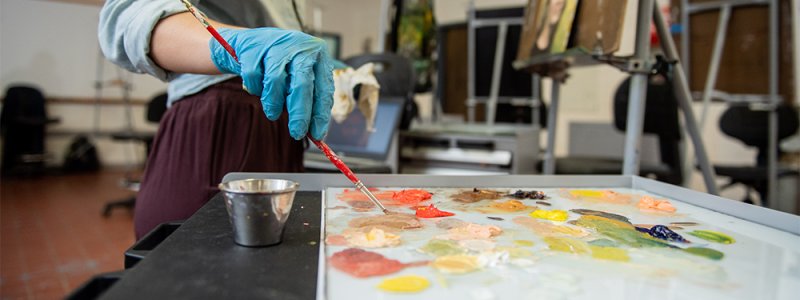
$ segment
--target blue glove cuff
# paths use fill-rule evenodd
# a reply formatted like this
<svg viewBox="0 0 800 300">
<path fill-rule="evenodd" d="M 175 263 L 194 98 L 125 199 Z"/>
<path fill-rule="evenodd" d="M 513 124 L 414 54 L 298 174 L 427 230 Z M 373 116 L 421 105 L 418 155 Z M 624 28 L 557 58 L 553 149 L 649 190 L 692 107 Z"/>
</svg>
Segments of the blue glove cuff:
<svg viewBox="0 0 800 300">
<path fill-rule="evenodd" d="M 211 58 L 212 61 L 219 71 L 223 73 L 234 74 L 240 74 L 241 70 L 240 63 L 236 61 L 216 39 L 212 37 L 209 41 L 209 46 Z M 223 28 L 218 30 L 221 36 L 231 45 L 235 43 L 236 33 L 241 30 Z"/>
</svg>

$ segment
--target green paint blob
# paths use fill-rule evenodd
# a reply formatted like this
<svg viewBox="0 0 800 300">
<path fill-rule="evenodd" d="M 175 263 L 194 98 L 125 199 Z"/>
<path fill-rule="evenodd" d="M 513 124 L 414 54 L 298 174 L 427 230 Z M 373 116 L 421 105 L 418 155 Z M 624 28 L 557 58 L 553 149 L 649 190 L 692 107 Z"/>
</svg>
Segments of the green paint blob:
<svg viewBox="0 0 800 300">
<path fill-rule="evenodd" d="M 709 259 L 716 260 L 720 260 L 724 257 L 724 253 L 721 252 L 713 249 L 697 247 L 691 247 L 682 250 L 686 252 L 695 255 L 704 257 Z"/>
<path fill-rule="evenodd" d="M 631 260 L 627 253 L 626 250 L 618 248 L 612 247 L 606 247 L 594 246 L 590 245 L 592 252 L 592 257 L 597 259 L 626 262 Z"/>
<path fill-rule="evenodd" d="M 586 209 L 572 209 L 569 211 L 583 215 L 591 215 L 603 217 L 616 220 L 627 223 L 631 223 L 627 217 L 620 215 L 601 211 Z"/>
<path fill-rule="evenodd" d="M 649 247 L 675 247 L 667 243 L 651 237 L 648 235 L 638 232 L 633 225 L 621 221 L 593 215 L 583 215 L 576 221 L 575 225 L 587 228 L 592 229 L 616 242 L 636 248 Z"/>
<path fill-rule="evenodd" d="M 725 234 L 718 232 L 714 231 L 702 230 L 697 230 L 687 233 L 691 235 L 708 241 L 724 244 L 731 244 L 735 243 L 735 239 Z"/>
<path fill-rule="evenodd" d="M 455 242 L 450 240 L 433 239 L 418 249 L 423 252 L 437 257 L 455 255 L 464 254 L 468 251 L 460 246 Z"/>
</svg>

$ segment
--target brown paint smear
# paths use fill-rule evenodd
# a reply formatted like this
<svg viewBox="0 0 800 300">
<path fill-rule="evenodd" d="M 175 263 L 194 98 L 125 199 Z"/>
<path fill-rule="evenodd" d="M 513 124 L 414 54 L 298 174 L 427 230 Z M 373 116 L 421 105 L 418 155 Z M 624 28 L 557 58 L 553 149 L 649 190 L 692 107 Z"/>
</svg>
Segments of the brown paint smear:
<svg viewBox="0 0 800 300">
<path fill-rule="evenodd" d="M 356 218 L 349 222 L 349 226 L 352 228 L 358 228 L 373 227 L 386 228 L 390 230 L 402 230 L 420 228 L 422 227 L 422 223 L 414 215 L 398 213 L 397 214 L 379 215 Z"/>
<path fill-rule="evenodd" d="M 483 190 L 475 188 L 471 191 L 463 191 L 460 193 L 451 196 L 453 200 L 464 203 L 472 203 L 485 200 L 494 200 L 499 199 L 505 195 L 506 193 L 490 190 Z"/>
</svg>

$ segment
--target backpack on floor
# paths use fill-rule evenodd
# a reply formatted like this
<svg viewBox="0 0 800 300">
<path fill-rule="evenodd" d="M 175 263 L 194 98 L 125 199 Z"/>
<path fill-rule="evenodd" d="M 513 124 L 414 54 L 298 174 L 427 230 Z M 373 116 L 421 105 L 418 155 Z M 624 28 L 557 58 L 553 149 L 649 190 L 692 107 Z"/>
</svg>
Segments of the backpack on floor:
<svg viewBox="0 0 800 300">
<path fill-rule="evenodd" d="M 77 172 L 94 171 L 99 170 L 100 164 L 95 145 L 91 143 L 88 137 L 84 135 L 80 135 L 75 137 L 69 146 L 64 158 L 63 169 L 66 172 Z"/>
</svg>

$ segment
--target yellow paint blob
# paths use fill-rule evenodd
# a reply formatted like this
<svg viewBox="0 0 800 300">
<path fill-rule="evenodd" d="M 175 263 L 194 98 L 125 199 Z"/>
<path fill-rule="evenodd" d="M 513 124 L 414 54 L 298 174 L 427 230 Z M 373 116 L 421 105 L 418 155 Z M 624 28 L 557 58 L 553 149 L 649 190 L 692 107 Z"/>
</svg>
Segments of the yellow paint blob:
<svg viewBox="0 0 800 300">
<path fill-rule="evenodd" d="M 536 218 L 562 222 L 567 220 L 568 216 L 568 212 L 561 210 L 544 210 L 538 209 L 529 214 L 532 217 Z"/>
<path fill-rule="evenodd" d="M 518 246 L 522 246 L 529 247 L 534 245 L 534 242 L 529 240 L 514 240 L 513 243 Z"/>
<path fill-rule="evenodd" d="M 443 256 L 436 259 L 431 263 L 431 267 L 443 273 L 456 274 L 462 274 L 474 271 L 480 268 L 477 257 L 468 255 L 454 255 L 450 256 Z"/>
<path fill-rule="evenodd" d="M 602 198 L 604 196 L 604 192 L 599 190 L 571 190 L 569 193 L 574 197 L 598 198 Z"/>
<path fill-rule="evenodd" d="M 612 247 L 605 247 L 589 245 L 592 252 L 592 257 L 598 259 L 617 261 L 625 262 L 630 261 L 630 258 L 625 250 L 620 248 Z"/>
<path fill-rule="evenodd" d="M 402 293 L 412 293 L 419 292 L 424 290 L 430 286 L 430 282 L 424 277 L 416 275 L 403 275 L 405 276 L 400 276 L 383 280 L 377 287 L 382 290 L 389 292 Z"/>
<path fill-rule="evenodd" d="M 370 231 L 365 233 L 357 230 L 353 231 L 349 231 L 344 234 L 349 245 L 358 247 L 369 248 L 393 247 L 398 245 L 401 243 L 399 235 L 393 234 L 377 228 L 372 228 Z"/>
<path fill-rule="evenodd" d="M 569 253 L 582 254 L 590 254 L 592 250 L 586 242 L 579 240 L 570 238 L 560 237 L 545 237 L 544 240 L 548 245 L 551 250 Z"/>
</svg>

